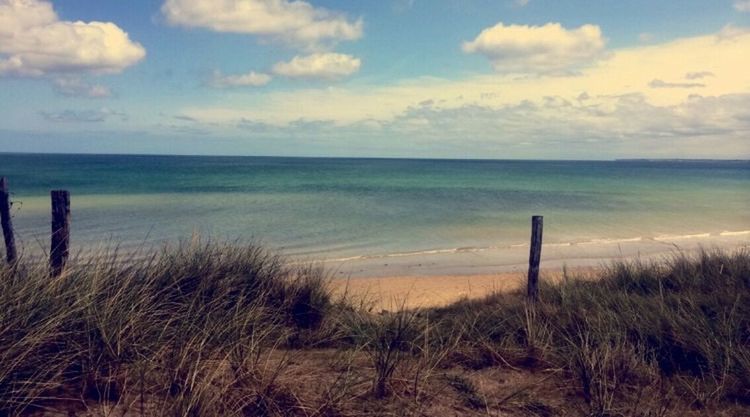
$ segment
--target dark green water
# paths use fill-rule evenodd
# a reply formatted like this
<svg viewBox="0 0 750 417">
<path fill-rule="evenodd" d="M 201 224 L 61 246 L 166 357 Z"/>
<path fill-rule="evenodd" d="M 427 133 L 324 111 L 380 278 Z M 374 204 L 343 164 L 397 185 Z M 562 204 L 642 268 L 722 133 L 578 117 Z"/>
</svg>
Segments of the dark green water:
<svg viewBox="0 0 750 417">
<path fill-rule="evenodd" d="M 296 255 L 325 259 L 417 252 L 520 245 L 528 242 L 529 217 L 533 214 L 545 215 L 545 243 L 626 241 L 691 235 L 718 236 L 750 230 L 750 162 L 621 161 L 611 162 L 414 160 L 293 158 L 46 155 L 0 154 L 0 175 L 8 176 L 14 200 L 14 220 L 21 245 L 32 250 L 47 246 L 49 223 L 49 189 L 67 188 L 72 194 L 72 239 L 77 248 L 111 240 L 131 246 L 190 237 L 193 232 L 217 238 L 257 239 Z"/>
</svg>

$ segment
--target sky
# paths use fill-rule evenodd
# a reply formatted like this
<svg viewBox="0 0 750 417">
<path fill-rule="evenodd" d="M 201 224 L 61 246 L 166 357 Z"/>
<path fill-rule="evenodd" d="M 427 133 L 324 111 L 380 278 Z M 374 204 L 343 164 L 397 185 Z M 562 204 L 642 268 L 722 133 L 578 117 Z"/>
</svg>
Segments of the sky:
<svg viewBox="0 0 750 417">
<path fill-rule="evenodd" d="M 455 158 L 546 159 L 681 158 L 750 159 L 750 0 L 373 0 L 363 1 L 329 0 L 0 0 L 0 152 L 31 152 Z"/>
</svg>

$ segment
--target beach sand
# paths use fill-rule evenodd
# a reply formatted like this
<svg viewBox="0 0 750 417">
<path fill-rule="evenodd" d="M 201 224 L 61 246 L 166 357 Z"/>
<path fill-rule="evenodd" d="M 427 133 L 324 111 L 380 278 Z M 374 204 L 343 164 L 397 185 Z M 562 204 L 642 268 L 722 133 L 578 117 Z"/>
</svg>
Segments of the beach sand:
<svg viewBox="0 0 750 417">
<path fill-rule="evenodd" d="M 528 246 L 507 248 L 496 248 L 480 251 L 458 251 L 450 253 L 430 253 L 412 256 L 381 257 L 336 263 L 324 263 L 334 274 L 333 284 L 335 292 L 340 294 L 346 292 L 358 298 L 368 300 L 374 311 L 395 310 L 401 307 L 412 308 L 446 305 L 464 298 L 480 298 L 497 291 L 510 291 L 525 287 L 528 267 Z M 569 276 L 588 278 L 596 278 L 598 271 L 613 262 L 624 261 L 662 262 L 676 256 L 696 254 L 701 251 L 719 249 L 729 251 L 750 249 L 747 232 L 742 234 L 716 236 L 712 238 L 688 236 L 657 240 L 618 241 L 577 244 L 545 244 L 542 251 L 541 279 L 556 282 L 562 277 L 563 268 L 567 269 Z"/>
<path fill-rule="evenodd" d="M 496 292 L 505 292 L 525 288 L 527 274 L 518 272 L 505 273 L 478 275 L 395 276 L 381 277 L 357 277 L 346 280 L 340 279 L 332 281 L 334 293 L 339 295 L 346 294 L 377 312 L 384 310 L 391 311 L 407 308 L 418 308 L 442 306 L 464 299 L 478 299 Z M 587 278 L 594 277 L 599 268 L 591 267 L 568 268 L 568 276 Z M 563 276 L 561 269 L 545 269 L 540 272 L 540 280 L 558 282 Z"/>
</svg>

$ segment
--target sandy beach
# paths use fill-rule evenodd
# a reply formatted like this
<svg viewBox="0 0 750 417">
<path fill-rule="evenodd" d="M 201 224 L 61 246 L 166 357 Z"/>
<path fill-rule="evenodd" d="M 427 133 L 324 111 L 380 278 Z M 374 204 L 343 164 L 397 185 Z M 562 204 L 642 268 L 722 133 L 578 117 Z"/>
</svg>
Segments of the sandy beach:
<svg viewBox="0 0 750 417">
<path fill-rule="evenodd" d="M 462 277 L 466 276 L 481 277 L 502 276 L 502 282 L 507 277 L 522 276 L 526 274 L 528 267 L 529 245 L 525 244 L 484 248 L 466 248 L 442 250 L 428 250 L 420 252 L 357 257 L 343 260 L 324 260 L 320 262 L 334 274 L 337 279 L 440 276 Z M 662 261 L 680 254 L 689 254 L 704 250 L 722 249 L 732 251 L 750 247 L 750 230 L 741 232 L 659 237 L 655 238 L 620 239 L 557 243 L 544 240 L 541 263 L 542 270 L 553 272 L 568 268 L 597 268 L 615 261 L 639 259 L 645 261 Z M 301 258 L 301 262 L 318 260 Z M 482 282 L 488 278 L 479 278 L 475 282 Z"/>
<path fill-rule="evenodd" d="M 391 311 L 403 308 L 426 308 L 447 305 L 462 299 L 477 299 L 496 292 L 512 291 L 526 286 L 526 273 L 518 272 L 507 272 L 503 273 L 475 275 L 442 275 L 426 276 L 422 275 L 375 277 L 361 277 L 333 280 L 332 284 L 335 293 L 339 295 L 346 293 L 365 304 L 374 311 L 386 310 Z M 541 280 L 556 282 L 563 278 L 562 269 L 542 269 L 540 276 Z M 578 277 L 593 277 L 598 268 L 594 267 L 567 268 L 568 274 Z"/>
<path fill-rule="evenodd" d="M 464 298 L 480 298 L 497 291 L 512 291 L 525 285 L 528 267 L 528 246 L 509 248 L 500 248 L 478 252 L 466 251 L 386 258 L 363 259 L 341 263 L 334 262 L 326 264 L 334 273 L 332 284 L 336 293 L 348 292 L 370 304 L 374 310 L 392 310 L 400 308 L 434 307 L 451 303 Z M 543 245 L 541 268 L 541 280 L 558 281 L 564 268 L 570 276 L 583 277 L 595 276 L 598 270 L 614 261 L 640 260 L 646 262 L 660 262 L 682 254 L 695 254 L 702 250 L 746 250 L 748 246 L 748 234 L 743 234 L 708 237 L 697 237 L 642 241 L 633 241 L 593 244 Z"/>
</svg>

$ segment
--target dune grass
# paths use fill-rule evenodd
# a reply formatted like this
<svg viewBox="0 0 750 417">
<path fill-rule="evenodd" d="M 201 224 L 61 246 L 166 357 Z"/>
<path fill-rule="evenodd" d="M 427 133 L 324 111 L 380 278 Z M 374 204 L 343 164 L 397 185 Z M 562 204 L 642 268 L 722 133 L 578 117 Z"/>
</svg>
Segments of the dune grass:
<svg viewBox="0 0 750 417">
<path fill-rule="evenodd" d="M 256 246 L 240 246 L 198 242 L 167 249 L 134 263 L 119 259 L 115 253 L 102 254 L 87 262 L 74 263 L 60 278 L 50 280 L 46 267 L 20 264 L 0 270 L 0 412 L 15 414 L 29 408 L 52 407 L 58 402 L 75 400 L 112 401 L 134 392 L 158 414 L 203 415 L 209 411 L 222 415 L 225 409 L 246 409 L 263 406 L 263 354 L 284 344 L 298 343 L 318 331 L 331 304 L 323 272 L 314 268 L 288 268 L 275 256 Z M 250 384 L 259 391 L 248 398 L 234 398 L 233 388 Z"/>
<path fill-rule="evenodd" d="M 750 409 L 750 253 L 705 251 L 693 256 L 677 255 L 660 263 L 620 262 L 609 265 L 596 278 L 566 277 L 562 283 L 541 285 L 541 300 L 528 304 L 521 292 L 498 294 L 479 300 L 468 300 L 440 308 L 373 314 L 344 297 L 334 300 L 325 270 L 312 266 L 296 267 L 258 246 L 195 241 L 136 258 L 124 258 L 113 252 L 74 262 L 60 278 L 50 280 L 46 267 L 28 258 L 11 267 L 0 267 L 0 415 L 38 415 L 62 410 L 73 415 L 229 416 L 435 415 L 444 412 L 466 415 L 536 415 L 665 416 L 707 412 L 728 415 Z"/>
<path fill-rule="evenodd" d="M 480 301 L 468 301 L 437 310 L 435 316 L 448 333 L 462 332 L 464 353 L 459 351 L 456 359 L 470 367 L 504 366 L 528 369 L 557 369 L 576 386 L 592 415 L 633 415 L 639 400 L 674 397 L 694 408 L 702 408 L 723 402 L 750 405 L 750 257 L 747 252 L 728 253 L 704 251 L 693 257 L 678 255 L 661 263 L 619 262 L 606 267 L 596 280 L 566 279 L 560 284 L 542 286 L 540 303 L 524 303 L 517 294 L 499 294 Z"/>
</svg>

